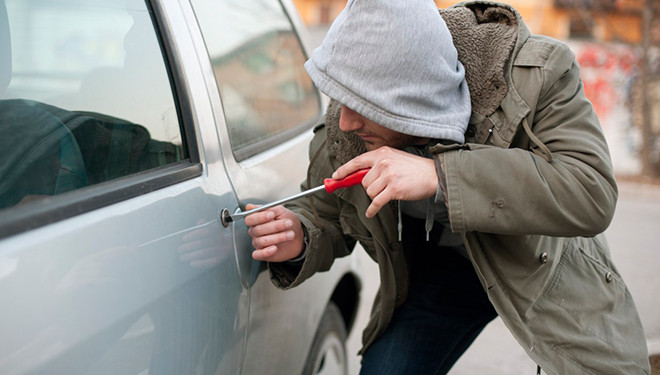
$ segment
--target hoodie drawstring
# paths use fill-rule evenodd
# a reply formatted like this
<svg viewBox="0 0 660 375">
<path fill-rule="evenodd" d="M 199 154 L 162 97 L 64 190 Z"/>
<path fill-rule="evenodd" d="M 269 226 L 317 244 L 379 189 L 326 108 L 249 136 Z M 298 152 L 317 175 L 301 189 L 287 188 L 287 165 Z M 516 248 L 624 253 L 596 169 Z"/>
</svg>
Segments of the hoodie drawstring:
<svg viewBox="0 0 660 375">
<path fill-rule="evenodd" d="M 432 231 L 435 219 L 435 215 L 434 198 L 430 197 L 428 202 L 426 210 L 425 226 L 426 236 L 426 242 L 430 241 L 430 232 Z M 401 202 L 399 199 L 397 207 L 398 221 L 397 226 L 398 234 L 398 238 L 401 243 L 402 240 L 402 231 L 403 227 L 402 220 L 402 215 Z"/>
<path fill-rule="evenodd" d="M 426 241 L 429 242 L 430 238 L 430 233 L 433 227 L 433 225 L 435 220 L 435 216 L 434 197 L 430 197 L 427 206 L 425 222 L 426 237 Z"/>
<path fill-rule="evenodd" d="M 401 202 L 400 200 L 396 203 L 398 203 L 397 208 L 398 206 L 398 224 L 397 222 L 398 238 L 399 242 L 402 242 L 402 228 L 403 226 L 402 221 L 402 217 Z"/>
</svg>

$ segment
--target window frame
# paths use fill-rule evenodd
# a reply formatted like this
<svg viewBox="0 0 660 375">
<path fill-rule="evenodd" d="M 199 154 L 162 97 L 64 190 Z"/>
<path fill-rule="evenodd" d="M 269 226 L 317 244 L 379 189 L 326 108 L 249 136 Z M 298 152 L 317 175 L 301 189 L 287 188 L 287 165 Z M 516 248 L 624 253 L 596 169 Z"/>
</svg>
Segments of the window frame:
<svg viewBox="0 0 660 375">
<path fill-rule="evenodd" d="M 3 209 L 0 216 L 0 239 L 31 230 L 120 202 L 189 180 L 202 175 L 203 169 L 200 159 L 197 139 L 195 133 L 193 112 L 187 87 L 185 83 L 181 61 L 177 58 L 174 37 L 166 23 L 165 14 L 161 4 L 155 0 L 145 0 L 145 4 L 152 20 L 172 90 L 173 99 L 177 112 L 183 146 L 189 157 L 178 162 L 57 195 L 27 203 L 19 207 Z"/>
</svg>

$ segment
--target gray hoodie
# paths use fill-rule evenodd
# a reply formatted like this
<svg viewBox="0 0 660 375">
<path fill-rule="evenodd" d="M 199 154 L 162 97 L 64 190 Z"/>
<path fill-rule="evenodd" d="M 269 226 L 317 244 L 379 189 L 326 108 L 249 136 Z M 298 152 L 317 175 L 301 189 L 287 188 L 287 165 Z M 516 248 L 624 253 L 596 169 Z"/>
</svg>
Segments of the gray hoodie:
<svg viewBox="0 0 660 375">
<path fill-rule="evenodd" d="M 316 49 L 305 66 L 311 78 L 322 92 L 378 124 L 402 133 L 416 136 L 450 140 L 460 143 L 464 143 L 464 135 L 471 113 L 470 99 L 463 66 L 458 60 L 457 53 L 446 25 L 432 0 L 350 0 L 333 24 L 321 46 Z"/>
</svg>

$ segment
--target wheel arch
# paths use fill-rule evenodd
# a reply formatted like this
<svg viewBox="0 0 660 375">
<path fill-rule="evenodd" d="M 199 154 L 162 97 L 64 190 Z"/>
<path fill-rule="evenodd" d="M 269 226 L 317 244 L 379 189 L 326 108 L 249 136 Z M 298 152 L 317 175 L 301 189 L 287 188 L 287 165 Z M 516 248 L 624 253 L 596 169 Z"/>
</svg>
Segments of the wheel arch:
<svg viewBox="0 0 660 375">
<path fill-rule="evenodd" d="M 355 274 L 351 273 L 347 273 L 340 280 L 334 290 L 330 300 L 335 303 L 340 310 L 344 321 L 347 332 L 351 332 L 353 325 L 355 321 L 360 300 L 361 282 Z"/>
</svg>

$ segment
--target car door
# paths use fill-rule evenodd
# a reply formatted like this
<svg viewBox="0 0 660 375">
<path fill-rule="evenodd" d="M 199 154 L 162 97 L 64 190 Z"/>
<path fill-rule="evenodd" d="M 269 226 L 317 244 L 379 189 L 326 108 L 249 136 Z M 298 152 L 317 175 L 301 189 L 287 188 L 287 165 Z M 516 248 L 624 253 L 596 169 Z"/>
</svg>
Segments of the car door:
<svg viewBox="0 0 660 375">
<path fill-rule="evenodd" d="M 307 166 L 307 147 L 312 135 L 311 128 L 322 120 L 321 97 L 303 67 L 306 57 L 289 15 L 278 0 L 249 0 L 233 1 L 191 0 L 192 10 L 201 33 L 199 41 L 200 61 L 206 69 L 209 94 L 216 109 L 216 120 L 226 167 L 241 204 L 260 204 L 299 192 L 298 184 L 304 180 Z M 242 221 L 231 226 L 237 234 L 238 248 L 245 248 L 237 254 L 244 283 L 249 286 L 259 264 L 251 260 L 251 246 Z M 233 214 L 239 207 L 226 207 Z"/>
<path fill-rule="evenodd" d="M 220 208 L 239 205 L 223 165 L 213 109 L 203 88 L 205 84 L 178 4 L 126 0 L 62 1 L 0 0 L 0 222 L 0 373 L 105 374 L 137 374 L 232 373 L 240 371 L 246 337 L 248 297 L 237 272 L 233 232 L 224 230 L 217 215 Z"/>
<path fill-rule="evenodd" d="M 308 161 L 308 145 L 313 135 L 312 128 L 324 120 L 322 98 L 302 66 L 307 58 L 300 39 L 296 12 L 289 1 L 267 0 L 214 1 L 208 0 L 189 0 L 200 34 L 196 38 L 201 67 L 207 73 L 207 87 L 212 104 L 216 110 L 216 120 L 225 164 L 242 209 L 246 203 L 259 204 L 279 199 L 300 192 L 298 184 L 305 180 Z M 245 373 L 301 373 L 325 308 L 342 279 L 349 271 L 349 258 L 337 262 L 331 271 L 317 275 L 299 287 L 285 291 L 273 287 L 265 263 L 253 261 L 250 255 L 253 249 L 243 219 L 227 224 L 234 235 L 241 277 L 250 294 L 249 324 L 246 347 Z M 240 207 L 228 206 L 230 214 Z"/>
</svg>

